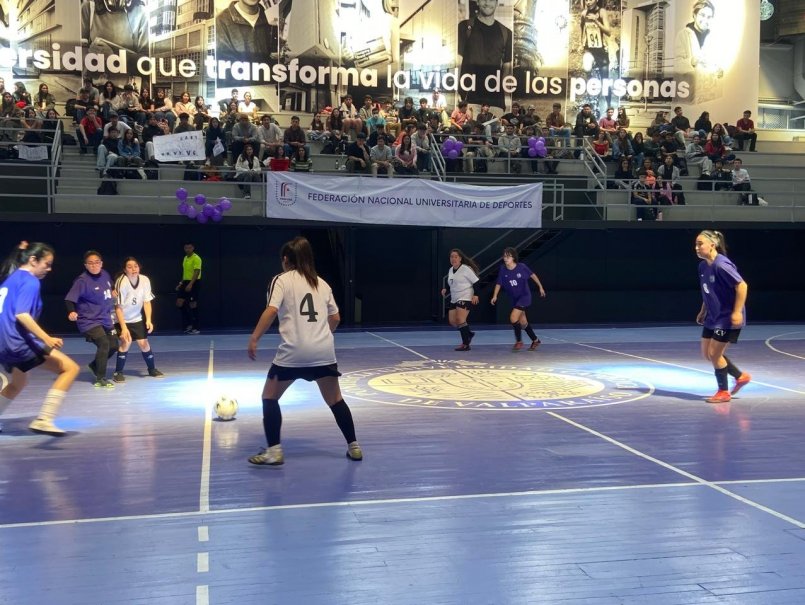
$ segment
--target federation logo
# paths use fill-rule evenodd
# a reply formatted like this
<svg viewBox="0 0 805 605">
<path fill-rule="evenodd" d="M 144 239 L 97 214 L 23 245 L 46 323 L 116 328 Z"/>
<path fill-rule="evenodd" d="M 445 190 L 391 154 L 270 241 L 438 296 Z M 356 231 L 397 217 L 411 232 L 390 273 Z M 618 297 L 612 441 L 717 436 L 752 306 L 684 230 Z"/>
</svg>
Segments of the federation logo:
<svg viewBox="0 0 805 605">
<path fill-rule="evenodd" d="M 286 206 L 291 206 L 295 204 L 297 191 L 296 190 L 296 183 L 279 182 L 276 187 L 276 193 L 279 204 Z"/>
<path fill-rule="evenodd" d="M 410 362 L 344 374 L 340 380 L 342 390 L 353 398 L 384 404 L 445 409 L 468 410 L 556 410 L 595 407 L 629 402 L 645 398 L 655 392 L 652 385 L 629 377 L 591 370 L 542 366 L 529 367 L 449 360 Z"/>
</svg>

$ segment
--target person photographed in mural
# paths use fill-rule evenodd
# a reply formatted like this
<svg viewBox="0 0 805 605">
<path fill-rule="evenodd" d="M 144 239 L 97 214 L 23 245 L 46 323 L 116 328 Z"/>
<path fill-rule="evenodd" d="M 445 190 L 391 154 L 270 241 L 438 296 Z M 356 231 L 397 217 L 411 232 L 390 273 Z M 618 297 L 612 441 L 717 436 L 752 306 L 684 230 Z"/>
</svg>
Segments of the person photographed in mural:
<svg viewBox="0 0 805 605">
<path fill-rule="evenodd" d="M 216 55 L 218 60 L 245 61 L 255 61 L 275 64 L 278 54 L 278 27 L 269 24 L 263 5 L 259 0 L 235 0 L 218 13 L 216 20 Z"/>
<path fill-rule="evenodd" d="M 708 79 L 719 79 L 723 77 L 723 70 L 720 64 L 720 60 L 724 52 L 724 48 L 718 48 L 712 36 L 711 27 L 715 17 L 715 5 L 709 0 L 698 0 L 693 6 L 692 10 L 693 20 L 687 24 L 678 34 L 676 40 L 676 68 L 678 75 L 683 75 L 691 74 L 696 76 L 692 84 L 694 88 L 694 95 L 699 98 L 705 91 L 704 87 L 708 84 Z M 715 91 L 711 90 L 710 95 Z"/>
<path fill-rule="evenodd" d="M 582 63 L 584 71 L 591 73 L 597 69 L 601 79 L 608 78 L 610 69 L 609 48 L 609 42 L 613 34 L 610 11 L 604 7 L 604 0 L 584 0 L 584 7 L 580 14 L 580 22 L 583 52 Z"/>
<path fill-rule="evenodd" d="M 457 52 L 461 57 L 460 74 L 473 74 L 475 78 L 475 89 L 461 92 L 462 100 L 476 106 L 487 104 L 496 109 L 505 110 L 507 103 L 506 94 L 501 90 L 493 92 L 488 90 L 485 81 L 489 76 L 496 75 L 501 79 L 512 73 L 512 31 L 494 17 L 499 4 L 499 0 L 479 0 L 470 2 L 470 18 L 459 22 L 457 36 Z"/>
<path fill-rule="evenodd" d="M 106 48 L 111 54 L 123 49 L 138 55 L 147 54 L 149 33 L 148 26 L 148 15 L 145 3 L 141 0 L 83 0 L 81 4 L 81 33 L 84 44 L 100 50 Z"/>
</svg>

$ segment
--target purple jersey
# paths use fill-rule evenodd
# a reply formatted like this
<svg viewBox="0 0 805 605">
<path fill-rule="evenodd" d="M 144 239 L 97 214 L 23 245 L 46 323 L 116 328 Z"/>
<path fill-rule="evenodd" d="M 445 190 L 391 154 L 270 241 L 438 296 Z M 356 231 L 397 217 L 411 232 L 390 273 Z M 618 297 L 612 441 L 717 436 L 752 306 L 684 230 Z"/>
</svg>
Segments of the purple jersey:
<svg viewBox="0 0 805 605">
<path fill-rule="evenodd" d="M 31 334 L 17 321 L 16 316 L 21 313 L 28 313 L 36 320 L 40 315 L 42 307 L 40 292 L 40 280 L 28 271 L 17 269 L 0 286 L 0 360 L 4 363 L 13 363 L 27 360 L 33 357 L 37 351 L 41 351 L 45 348 L 43 344 Z"/>
<path fill-rule="evenodd" d="M 115 302 L 112 296 L 112 289 L 111 278 L 105 270 L 101 270 L 100 274 L 93 275 L 85 271 L 77 277 L 64 300 L 75 303 L 78 315 L 77 324 L 80 332 L 84 333 L 96 326 L 100 326 L 109 331 L 112 327 Z"/>
<path fill-rule="evenodd" d="M 712 264 L 702 261 L 699 265 L 699 271 L 702 296 L 706 312 L 704 327 L 710 329 L 732 329 L 731 317 L 736 297 L 736 286 L 743 280 L 733 262 L 723 254 L 718 254 Z M 743 320 L 740 327 L 745 326 L 745 306 L 742 310 Z"/>
<path fill-rule="evenodd" d="M 533 273 L 528 266 L 522 263 L 517 263 L 514 268 L 508 270 L 505 263 L 500 266 L 497 282 L 512 300 L 514 307 L 528 307 L 531 303 L 531 292 L 529 284 L 530 277 Z"/>
</svg>

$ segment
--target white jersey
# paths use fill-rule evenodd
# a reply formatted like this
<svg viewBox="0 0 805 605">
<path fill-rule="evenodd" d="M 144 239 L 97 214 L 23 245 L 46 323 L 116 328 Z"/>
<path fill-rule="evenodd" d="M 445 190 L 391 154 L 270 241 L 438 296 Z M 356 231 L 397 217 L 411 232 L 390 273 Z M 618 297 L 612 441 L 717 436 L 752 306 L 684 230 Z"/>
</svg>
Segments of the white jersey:
<svg viewBox="0 0 805 605">
<path fill-rule="evenodd" d="M 471 301 L 474 294 L 473 285 L 480 280 L 473 270 L 465 264 L 461 264 L 457 270 L 454 270 L 452 265 L 448 273 L 447 280 L 450 289 L 451 303 L 455 303 L 461 301 Z"/>
<path fill-rule="evenodd" d="M 117 303 L 123 312 L 124 320 L 127 324 L 138 322 L 143 320 L 142 311 L 144 303 L 152 301 L 155 297 L 152 291 L 150 279 L 144 275 L 139 275 L 137 285 L 133 285 L 128 277 L 124 274 L 117 279 L 114 286 L 117 294 Z"/>
<path fill-rule="evenodd" d="M 338 308 L 334 300 L 330 286 L 322 279 L 318 277 L 318 288 L 314 289 L 299 272 L 292 270 L 273 277 L 267 296 L 268 306 L 278 308 L 279 330 L 281 341 L 274 359 L 273 364 L 285 367 L 312 367 L 329 365 L 336 363 L 333 334 L 329 327 L 328 317 L 338 313 Z"/>
</svg>

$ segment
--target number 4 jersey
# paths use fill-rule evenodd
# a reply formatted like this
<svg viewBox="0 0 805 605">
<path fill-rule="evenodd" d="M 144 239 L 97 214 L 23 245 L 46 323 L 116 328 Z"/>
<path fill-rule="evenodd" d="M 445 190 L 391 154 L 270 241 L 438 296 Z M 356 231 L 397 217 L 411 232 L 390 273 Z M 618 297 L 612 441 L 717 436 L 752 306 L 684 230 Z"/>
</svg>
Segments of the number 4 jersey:
<svg viewBox="0 0 805 605">
<path fill-rule="evenodd" d="M 273 277 L 267 296 L 268 306 L 278 308 L 279 330 L 281 342 L 274 359 L 273 364 L 285 367 L 311 367 L 328 365 L 336 363 L 333 335 L 329 327 L 328 317 L 338 313 L 338 308 L 334 300 L 330 286 L 322 279 L 318 277 L 318 287 L 314 289 L 299 272 L 292 270 Z"/>
</svg>

